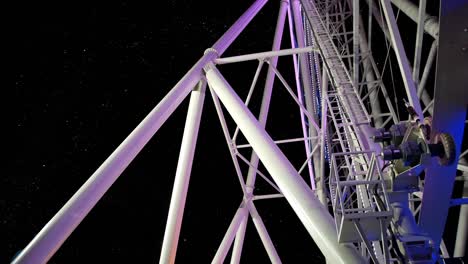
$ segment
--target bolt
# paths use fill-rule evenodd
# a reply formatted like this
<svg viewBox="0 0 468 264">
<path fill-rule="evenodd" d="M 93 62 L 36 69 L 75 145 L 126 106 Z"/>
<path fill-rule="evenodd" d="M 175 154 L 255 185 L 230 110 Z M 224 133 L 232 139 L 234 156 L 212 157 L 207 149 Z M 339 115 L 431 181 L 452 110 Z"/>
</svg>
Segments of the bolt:
<svg viewBox="0 0 468 264">
<path fill-rule="evenodd" d="M 462 52 L 466 52 L 467 51 L 467 47 L 463 47 L 461 48 Z"/>
<path fill-rule="evenodd" d="M 464 28 L 464 32 L 468 32 L 468 28 Z"/>
</svg>

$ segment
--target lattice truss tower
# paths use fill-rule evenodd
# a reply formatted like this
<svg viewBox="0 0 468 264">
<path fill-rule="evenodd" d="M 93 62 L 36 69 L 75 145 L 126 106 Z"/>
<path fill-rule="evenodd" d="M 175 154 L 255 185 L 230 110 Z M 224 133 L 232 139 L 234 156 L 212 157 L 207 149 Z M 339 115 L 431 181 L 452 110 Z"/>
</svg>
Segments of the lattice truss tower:
<svg viewBox="0 0 468 264">
<path fill-rule="evenodd" d="M 461 207 L 454 252 L 449 252 L 445 246 L 443 233 L 449 207 L 465 205 L 468 199 L 466 150 L 461 150 L 466 114 L 468 84 L 465 76 L 468 72 L 468 0 L 441 1 L 439 18 L 426 14 L 426 0 L 421 0 L 416 4 L 408 0 L 281 0 L 271 51 L 228 57 L 221 56 L 268 1 L 257 0 L 197 62 L 17 257 L 13 263 L 46 263 L 128 165 L 184 99 L 190 94 L 190 100 L 159 263 L 174 263 L 200 121 L 206 92 L 213 100 L 242 192 L 237 209 L 211 263 L 224 263 L 231 248 L 230 262 L 240 262 L 248 218 L 251 218 L 272 263 L 281 263 L 281 259 L 255 206 L 258 200 L 286 199 L 329 263 L 430 263 L 447 258 L 464 256 L 466 247 L 468 207 Z M 291 97 L 282 99 L 296 102 L 302 134 L 295 138 L 277 139 L 264 128 L 267 122 L 274 82 L 279 82 Z M 242 99 L 221 73 L 224 64 L 241 63 L 254 60 L 259 64 L 254 73 L 248 95 Z M 414 57 L 408 58 L 397 22 L 398 16 L 407 16 L 417 24 Z M 304 144 L 303 165 L 295 168 L 278 144 Z M 293 78 L 287 78 L 277 68 L 278 56 L 292 56 L 291 70 Z M 249 107 L 254 89 L 264 89 L 259 113 L 253 113 Z M 451 195 L 455 180 L 465 181 L 465 196 L 455 199 Z M 267 195 L 254 192 L 256 181 L 264 181 L 276 191 Z M 371 40 L 376 31 L 385 36 L 386 46 L 373 47 Z M 281 47 L 284 31 L 289 31 L 291 47 Z M 384 64 L 378 64 L 373 57 L 377 53 L 386 55 Z M 400 79 L 404 87 L 398 90 L 386 75 L 391 75 L 391 80 Z M 233 119 L 236 127 L 228 127 L 227 114 Z M 399 71 L 391 71 L 390 63 L 397 63 Z M 405 99 L 405 114 L 397 110 Z M 238 143 L 239 134 L 246 138 L 247 144 Z M 423 57 L 422 46 L 430 47 L 429 53 Z M 435 82 L 428 77 L 435 71 Z M 257 83 L 261 78 L 265 80 L 263 86 Z M 456 177 L 457 169 L 465 174 Z M 267 76 L 260 77 L 264 67 Z M 259 169 L 260 161 L 266 170 Z M 240 170 L 247 164 L 248 170 Z"/>
</svg>

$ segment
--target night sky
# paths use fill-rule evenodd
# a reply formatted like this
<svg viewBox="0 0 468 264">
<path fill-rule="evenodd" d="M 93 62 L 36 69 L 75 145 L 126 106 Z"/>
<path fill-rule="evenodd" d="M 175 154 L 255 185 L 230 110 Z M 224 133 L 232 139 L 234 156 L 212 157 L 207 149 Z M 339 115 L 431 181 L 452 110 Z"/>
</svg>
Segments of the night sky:
<svg viewBox="0 0 468 264">
<path fill-rule="evenodd" d="M 138 3 L 116 1 L 104 4 L 65 6 L 59 17 L 46 7 L 28 8 L 18 20 L 16 37 L 19 42 L 18 63 L 15 69 L 14 154 L 8 162 L 8 173 L 3 176 L 1 184 L 5 195 L 1 200 L 1 246 L 0 263 L 6 263 L 25 246 L 197 60 L 248 7 L 252 1 L 179 1 Z M 159 257 L 188 101 L 187 99 L 144 149 L 53 257 L 51 263 L 154 263 Z M 177 263 L 207 263 L 211 260 L 241 200 L 241 192 L 210 95 L 207 93 L 177 258 Z M 256 203 L 284 263 L 297 262 L 306 258 L 322 262 L 323 257 L 286 202 L 280 199 Z M 231 55 L 269 50 L 271 45 L 279 1 L 271 1 L 264 9 L 226 54 Z M 287 95 L 282 89 L 273 95 L 273 115 L 267 127 L 278 139 L 300 136 L 300 123 L 292 100 L 279 100 Z M 219 67 L 237 92 L 245 99 L 256 65 L 256 61 L 235 66 Z M 250 221 L 244 246 L 243 261 L 270 262 Z M 251 110 L 258 114 L 261 92 L 259 88 L 255 94 Z M 291 155 L 304 154 L 304 147 L 300 144 L 288 149 Z M 272 192 L 259 180 L 259 194 Z M 288 68 L 293 61 L 289 58 L 278 62 Z M 284 47 L 289 48 L 289 35 L 285 34 Z M 285 75 L 293 85 L 293 80 L 286 70 Z M 232 134 L 233 122 L 228 120 Z"/>
<path fill-rule="evenodd" d="M 174 1 L 120 2 L 66 5 L 60 13 L 46 6 L 28 6 L 15 21 L 16 59 L 14 66 L 13 126 L 13 155 L 7 155 L 7 171 L 0 179 L 0 263 L 8 263 L 39 231 L 202 55 L 254 1 Z M 49 263 L 155 263 L 159 258 L 188 102 L 186 99 L 53 257 Z M 176 263 L 210 263 L 242 198 L 242 194 L 210 95 L 207 90 Z M 325 262 L 322 255 L 284 199 L 255 202 L 259 212 L 284 263 L 302 263 L 306 258 L 310 264 Z M 227 52 L 226 56 L 265 51 L 271 48 L 279 1 L 270 1 Z M 276 80 L 267 129 L 276 140 L 301 136 L 297 107 Z M 249 63 L 218 67 L 241 98 L 245 98 L 257 64 Z M 270 263 L 251 221 L 248 225 L 242 260 L 246 263 Z M 299 168 L 305 157 L 303 144 L 281 146 L 295 167 Z M 279 59 L 279 68 L 290 84 L 294 84 L 291 72 L 292 58 Z M 261 89 L 256 89 L 250 109 L 257 115 L 260 105 Z M 256 193 L 265 195 L 273 192 L 258 176 Z M 290 48 L 290 42 L 286 27 L 282 48 Z M 386 55 L 373 54 L 381 64 Z M 415 26 L 403 16 L 399 22 Z M 232 134 L 235 127 L 231 119 L 227 119 Z M 261 88 L 266 74 L 264 69 L 259 82 Z M 408 56 L 412 57 L 413 47 L 408 46 Z M 249 150 L 240 153 L 250 158 Z M 376 42 L 383 39 L 375 34 Z M 247 172 L 247 166 L 242 165 L 243 172 Z M 238 143 L 246 143 L 241 136 Z"/>
</svg>

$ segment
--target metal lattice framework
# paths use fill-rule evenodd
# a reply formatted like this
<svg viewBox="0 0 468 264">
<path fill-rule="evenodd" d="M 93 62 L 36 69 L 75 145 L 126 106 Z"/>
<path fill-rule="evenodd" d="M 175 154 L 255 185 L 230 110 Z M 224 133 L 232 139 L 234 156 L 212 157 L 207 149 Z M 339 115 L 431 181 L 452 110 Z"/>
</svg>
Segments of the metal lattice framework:
<svg viewBox="0 0 468 264">
<path fill-rule="evenodd" d="M 239 199 L 240 204 L 211 263 L 223 263 L 232 246 L 231 263 L 239 263 L 249 216 L 251 218 L 272 263 L 282 263 L 255 204 L 256 200 L 285 198 L 318 246 L 329 263 L 432 263 L 441 258 L 462 257 L 466 248 L 467 212 L 467 198 L 451 199 L 456 169 L 467 173 L 468 169 L 464 157 L 468 152 L 461 150 L 467 103 L 463 90 L 467 83 L 463 73 L 468 72 L 466 53 L 457 54 L 466 50 L 468 1 L 442 1 L 439 19 L 426 14 L 426 0 L 420 0 L 418 6 L 408 0 L 281 0 L 271 51 L 222 58 L 224 52 L 265 4 L 267 0 L 257 0 L 201 58 L 52 219 L 12 263 L 46 263 L 56 251 L 188 94 L 190 100 L 160 259 L 160 263 L 173 263 L 175 259 L 194 153 L 207 85 L 211 94 L 243 194 Z M 301 119 L 302 136 L 275 141 L 265 129 L 275 79 L 289 94 L 297 105 Z M 246 61 L 259 61 L 246 99 L 241 99 L 220 72 L 223 64 L 238 63 Z M 449 206 L 462 205 L 454 253 L 448 252 L 443 242 L 443 232 Z M 403 13 L 417 24 L 413 64 L 407 56 L 397 19 Z M 296 169 L 277 145 L 298 142 L 305 145 L 304 165 Z M 268 67 L 259 114 L 255 116 L 248 108 L 264 67 Z M 392 101 L 391 93 L 397 93 L 392 82 L 395 78 L 401 80 L 404 88 L 398 91 L 398 97 L 406 98 L 410 119 L 400 118 L 397 102 Z M 278 56 L 293 56 L 294 86 L 277 68 Z M 257 174 L 278 193 L 258 194 L 254 192 Z M 386 46 L 376 47 L 371 40 L 377 32 L 386 39 Z M 281 49 L 283 33 L 288 25 L 291 47 Z M 425 57 L 422 47 L 425 32 L 431 39 L 431 49 Z M 226 110 L 237 125 L 232 135 L 225 118 Z M 435 82 L 430 84 L 429 77 L 434 63 L 438 63 Z M 373 56 L 376 52 L 386 55 L 382 68 Z M 396 57 L 399 72 L 392 72 L 391 57 Z M 238 137 L 241 132 L 249 144 L 238 144 Z M 253 149 L 250 158 L 240 152 L 245 148 Z M 245 174 L 241 169 L 241 163 L 250 167 Z M 265 166 L 267 172 L 260 171 L 259 162 Z M 458 69 L 447 69 L 452 62 Z M 392 74 L 390 83 L 384 74 Z"/>
</svg>

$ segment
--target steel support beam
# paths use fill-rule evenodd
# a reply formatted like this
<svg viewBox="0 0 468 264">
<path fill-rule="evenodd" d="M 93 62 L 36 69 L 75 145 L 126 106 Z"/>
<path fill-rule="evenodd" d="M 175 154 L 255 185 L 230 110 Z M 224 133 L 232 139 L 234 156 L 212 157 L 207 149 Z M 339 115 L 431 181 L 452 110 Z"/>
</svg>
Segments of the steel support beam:
<svg viewBox="0 0 468 264">
<path fill-rule="evenodd" d="M 177 248 L 181 227 L 190 177 L 200 123 L 205 95 L 206 81 L 200 81 L 196 89 L 192 91 L 184 130 L 176 173 L 168 216 L 163 242 L 159 264 L 174 263 L 175 261 Z"/>
<path fill-rule="evenodd" d="M 272 57 L 270 62 L 265 83 L 259 118 L 259 123 L 265 128 L 269 111 L 275 76 L 273 69 L 277 65 L 278 57 Z M 272 52 L 280 51 L 286 17 L 289 3 L 288 1 L 281 1 L 272 47 Z M 254 150 L 251 155 L 250 162 L 253 165 L 249 167 L 246 183 L 246 197 L 243 199 L 249 199 L 253 194 L 256 177 L 256 172 L 258 167 L 259 159 L 256 152 Z M 240 226 L 236 236 L 236 245 L 238 246 L 234 248 L 233 259 L 240 255 L 241 246 L 241 242 L 237 240 L 245 238 L 246 224 Z M 264 244 L 266 249 L 271 251 L 271 247 Z M 276 251 L 273 246 L 274 255 L 278 258 Z M 262 230 L 266 233 L 266 227 Z M 256 227 L 259 223 L 255 223 Z M 266 242 L 263 239 L 262 242 Z"/>
<path fill-rule="evenodd" d="M 381 15 L 377 5 L 371 0 L 367 0 L 368 6 L 372 9 L 372 13 L 382 31 L 387 39 L 390 41 L 390 45 L 394 48 L 393 43 L 391 40 L 390 34 L 387 26 L 383 23 L 383 19 Z M 421 90 L 421 93 L 419 93 L 419 87 L 425 87 L 424 80 L 428 78 L 425 76 L 426 69 L 429 70 L 432 64 L 428 60 L 425 67 L 422 78 L 419 82 L 420 84 L 418 87 L 418 96 L 423 102 L 427 107 L 430 103 L 432 99 L 430 97 L 427 91 L 424 89 Z M 429 16 L 425 13 L 425 17 L 430 19 L 430 23 L 429 21 L 427 25 L 431 25 L 430 28 L 435 31 L 426 32 L 435 38 L 433 45 L 434 48 L 431 47 L 431 52 L 433 52 L 435 58 L 435 53 L 437 49 L 438 35 L 439 30 L 438 29 L 439 25 L 437 20 L 433 17 Z M 401 9 L 404 13 L 409 12 L 407 9 L 418 9 L 415 5 L 408 1 L 404 0 L 399 0 L 401 1 L 396 1 L 398 7 L 404 8 Z M 430 114 L 432 114 L 432 106 L 428 109 Z M 417 22 L 416 17 L 413 19 L 412 15 L 411 18 Z M 431 35 L 431 32 L 437 34 L 435 35 Z M 427 77 L 430 72 L 427 72 Z M 431 54 L 427 57 L 430 58 Z M 415 13 L 412 10 L 411 13 Z"/>
<path fill-rule="evenodd" d="M 214 58 L 215 54 L 211 53 L 205 55 L 199 61 L 149 114 L 121 144 L 84 184 L 43 228 L 13 262 L 15 264 L 29 264 L 46 263 L 59 248 L 78 225 L 106 192 L 145 145 L 193 88 L 201 78 L 202 67 Z"/>
<path fill-rule="evenodd" d="M 437 52 L 437 45 L 438 40 L 434 40 L 431 46 L 423 72 L 423 74 L 420 80 L 417 93 L 418 96 L 424 104 L 428 110 L 431 115 L 433 114 L 433 110 L 432 106 L 430 106 L 432 100 L 429 95 L 425 88 L 433 63 L 434 59 L 436 58 Z"/>
<path fill-rule="evenodd" d="M 411 19 L 418 24 L 419 14 L 419 8 L 414 4 L 410 1 L 406 0 L 391 0 L 393 4 L 401 10 L 405 14 Z M 437 18 L 424 13 L 425 20 L 424 21 L 424 31 L 434 38 L 436 40 L 438 39 L 439 29 L 439 23 Z M 385 34 L 388 35 L 388 29 L 382 22 L 382 17 L 380 14 L 378 6 L 373 1 L 375 0 L 367 0 L 368 5 L 372 10 L 372 12 L 377 22 Z"/>
<path fill-rule="evenodd" d="M 359 47 L 360 35 L 360 0 L 354 0 L 352 4 L 353 16 L 353 85 L 358 92 L 359 90 L 359 69 L 360 51 Z"/>
<path fill-rule="evenodd" d="M 424 118 L 417 93 L 414 81 L 413 81 L 409 64 L 399 31 L 391 5 L 389 0 L 381 0 L 382 6 L 385 16 L 386 21 L 389 28 L 389 31 L 398 63 L 401 73 L 409 102 L 414 109 L 420 120 L 422 122 Z"/>
<path fill-rule="evenodd" d="M 248 206 L 248 207 L 248 208 L 254 224 L 255 228 L 256 228 L 261 240 L 268 255 L 272 264 L 280 264 L 282 263 L 280 259 L 273 243 L 269 235 L 264 223 L 255 206 L 251 200 Z"/>
<path fill-rule="evenodd" d="M 439 248 L 445 225 L 455 177 L 458 158 L 460 154 L 468 102 L 468 82 L 466 76 L 466 70 L 468 66 L 467 52 L 468 34 L 466 30 L 468 23 L 468 0 L 460 1 L 441 1 L 440 14 L 440 33 L 436 73 L 436 85 L 434 95 L 434 111 L 432 125 L 432 139 L 438 133 L 448 133 L 453 137 L 455 145 L 455 162 L 446 166 L 441 166 L 434 159 L 434 164 L 426 170 L 425 182 L 420 217 L 420 226 L 433 238 L 435 248 Z"/>
<path fill-rule="evenodd" d="M 392 3 L 397 7 L 413 21 L 418 23 L 419 19 L 419 7 L 415 5 L 415 4 L 408 0 L 391 0 Z M 435 39 L 438 39 L 439 33 L 439 23 L 437 18 L 433 16 L 429 16 L 428 14 L 424 13 L 425 18 L 423 22 L 424 26 L 424 30 L 431 36 Z"/>
<path fill-rule="evenodd" d="M 368 84 L 367 87 L 369 95 L 369 99 L 371 106 L 372 111 L 371 114 L 374 120 L 374 127 L 378 128 L 382 127 L 383 122 L 381 117 L 378 116 L 381 114 L 381 108 L 378 96 L 378 89 L 374 88 L 380 84 L 375 82 L 374 68 L 372 66 L 372 62 L 373 58 L 369 46 L 370 41 L 367 40 L 364 28 L 364 24 L 360 15 L 358 13 L 360 23 L 359 32 L 360 30 L 359 39 L 359 43 L 362 53 L 366 54 L 366 58 L 362 61 L 364 71 L 363 73 L 365 77 Z M 394 115 L 392 105 L 390 104 L 389 108 L 392 115 Z M 373 83 L 370 88 L 369 83 Z"/>
<path fill-rule="evenodd" d="M 315 196 L 314 194 L 271 138 L 233 90 L 214 65 L 206 66 L 206 76 L 208 83 L 218 96 L 223 104 L 243 133 L 245 137 L 250 143 L 264 165 L 282 191 L 285 197 L 323 253 L 327 259 L 333 263 L 362 263 L 363 259 L 356 250 L 345 246 L 338 243 L 335 225 L 332 218 L 326 209 Z"/>
<path fill-rule="evenodd" d="M 360 37 L 360 46 L 362 53 L 367 54 L 365 59 L 363 60 L 363 64 L 365 71 L 365 75 L 367 83 L 374 83 L 376 80 L 381 80 L 381 75 L 375 62 L 372 53 L 370 45 L 370 40 L 366 38 L 363 22 L 361 18 Z M 369 100 L 371 104 L 372 112 L 372 116 L 374 116 L 374 119 L 375 128 L 380 128 L 384 124 L 381 117 L 375 117 L 377 115 L 381 114 L 381 108 L 378 95 L 378 90 L 373 88 L 373 91 L 369 92 Z M 396 114 L 395 110 L 391 102 L 386 88 L 384 84 L 380 81 L 380 84 L 376 83 L 374 85 L 380 85 L 380 88 L 390 113 L 392 117 L 393 122 L 396 123 L 399 121 Z"/>
<path fill-rule="evenodd" d="M 214 264 L 221 264 L 223 263 L 235 237 L 237 231 L 242 221 L 245 221 L 248 216 L 248 212 L 247 208 L 240 207 L 236 212 L 220 245 L 211 263 Z"/>
<path fill-rule="evenodd" d="M 237 231 L 233 247 L 230 264 L 236 264 L 240 263 L 240 259 L 241 259 L 243 245 L 245 236 L 245 232 L 249 218 L 248 214 L 245 218 L 243 218 L 241 222 Z M 244 230 L 241 232 L 239 231 Z"/>
<path fill-rule="evenodd" d="M 125 169 L 194 87 L 201 78 L 203 67 L 225 51 L 261 9 L 268 0 L 257 0 L 228 30 L 213 46 L 211 52 L 207 52 L 189 71 L 164 98 L 132 132 L 124 141 L 57 213 L 15 259 L 12 263 L 16 264 L 23 263 L 33 264 L 46 263 L 60 247 L 78 225 L 117 179 Z"/>
<path fill-rule="evenodd" d="M 289 49 L 275 50 L 264 52 L 249 54 L 230 57 L 221 58 L 215 59 L 215 64 L 226 64 L 240 62 L 255 60 L 261 60 L 268 59 L 280 56 L 284 56 L 296 54 L 306 53 L 313 52 L 314 48 L 310 46 L 302 48 L 293 48 Z"/>
<path fill-rule="evenodd" d="M 425 12 L 426 8 L 426 0 L 420 0 L 419 5 L 419 10 L 417 23 L 417 27 L 416 40 L 414 57 L 413 70 L 413 79 L 416 83 L 417 85 L 419 82 L 419 76 L 420 68 L 421 56 L 423 40 L 424 27 L 424 23 L 426 16 Z"/>
</svg>

